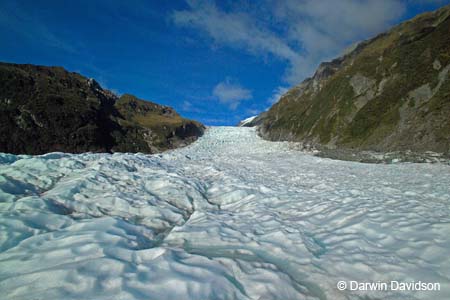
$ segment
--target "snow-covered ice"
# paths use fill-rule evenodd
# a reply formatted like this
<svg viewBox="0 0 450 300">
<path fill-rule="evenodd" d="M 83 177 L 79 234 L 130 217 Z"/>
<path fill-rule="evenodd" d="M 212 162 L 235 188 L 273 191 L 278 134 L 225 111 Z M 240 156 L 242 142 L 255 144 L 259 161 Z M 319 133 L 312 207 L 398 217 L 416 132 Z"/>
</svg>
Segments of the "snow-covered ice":
<svg viewBox="0 0 450 300">
<path fill-rule="evenodd" d="M 253 121 L 253 120 L 257 118 L 257 115 L 253 116 L 252 116 L 245 119 L 240 122 L 238 126 L 242 126 L 241 127 L 246 125 Z"/>
<path fill-rule="evenodd" d="M 288 143 L 264 141 L 257 137 L 254 128 L 212 127 L 196 143 L 184 148 L 157 155 L 129 154 L 73 154 L 52 153 L 40 156 L 0 154 L 0 294 L 2 299 L 450 299 L 450 166 L 441 164 L 401 164 L 379 165 L 329 160 L 293 150 Z M 340 291 L 335 287 L 339 280 L 364 282 L 417 281 L 440 283 L 440 291 Z"/>
</svg>

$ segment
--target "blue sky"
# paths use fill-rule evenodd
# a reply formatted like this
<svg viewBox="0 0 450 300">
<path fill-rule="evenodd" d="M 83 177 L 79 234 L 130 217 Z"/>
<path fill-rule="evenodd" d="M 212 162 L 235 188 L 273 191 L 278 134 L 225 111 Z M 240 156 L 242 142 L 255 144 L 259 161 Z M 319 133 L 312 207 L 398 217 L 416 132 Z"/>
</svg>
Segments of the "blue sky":
<svg viewBox="0 0 450 300">
<path fill-rule="evenodd" d="M 201 121 L 208 125 L 234 125 L 240 120 L 265 110 L 286 90 L 312 74 L 319 63 L 339 55 L 347 47 L 360 40 L 369 38 L 402 21 L 424 11 L 433 10 L 450 2 L 445 0 L 326 0 L 188 1 L 181 0 L 161 1 L 130 0 L 124 1 L 104 0 L 54 1 L 42 0 L 38 1 L 0 0 L 0 61 L 60 66 L 98 80 L 102 86 L 119 94 L 130 93 L 144 99 L 172 106 L 184 116 Z"/>
</svg>

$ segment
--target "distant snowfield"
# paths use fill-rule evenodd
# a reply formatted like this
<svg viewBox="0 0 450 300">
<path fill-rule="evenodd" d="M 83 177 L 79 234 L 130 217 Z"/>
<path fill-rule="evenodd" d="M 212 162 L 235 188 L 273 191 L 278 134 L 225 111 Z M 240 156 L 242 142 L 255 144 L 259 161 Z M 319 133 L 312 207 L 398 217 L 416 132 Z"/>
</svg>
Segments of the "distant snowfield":
<svg viewBox="0 0 450 300">
<path fill-rule="evenodd" d="M 241 121 L 238 126 L 244 126 L 248 124 L 254 120 L 256 118 L 257 118 L 256 114 L 255 116 L 252 116 Z"/>
<path fill-rule="evenodd" d="M 159 155 L 127 154 L 87 154 L 75 155 L 56 153 L 39 156 L 20 156 L 0 154 L 0 296 L 4 299 L 304 299 L 450 299 L 450 166 L 435 164 L 407 164 L 375 165 L 330 160 L 291 150 L 288 143 L 275 143 L 259 140 L 253 128 L 213 127 L 197 142 L 188 147 Z M 440 291 L 339 291 L 335 286 L 340 280 L 365 282 L 416 281 L 440 283 Z"/>
</svg>

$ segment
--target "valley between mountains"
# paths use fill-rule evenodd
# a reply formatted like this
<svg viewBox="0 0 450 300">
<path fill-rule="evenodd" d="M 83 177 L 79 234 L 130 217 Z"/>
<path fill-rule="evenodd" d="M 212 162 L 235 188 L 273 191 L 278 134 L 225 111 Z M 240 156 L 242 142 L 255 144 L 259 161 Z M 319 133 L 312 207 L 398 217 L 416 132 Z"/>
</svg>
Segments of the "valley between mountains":
<svg viewBox="0 0 450 300">
<path fill-rule="evenodd" d="M 291 142 L 268 142 L 257 136 L 255 128 L 211 127 L 196 142 L 186 147 L 159 154 L 103 154 L 89 153 L 77 154 L 51 153 L 39 156 L 0 154 L 0 287 L 3 299 L 381 299 L 450 299 L 450 174 L 446 164 L 367 164 L 327 159 L 294 150 Z M 403 282 L 423 281 L 440 283 L 440 291 L 340 291 L 335 287 L 339 280 L 388 281 L 395 280 Z"/>
</svg>

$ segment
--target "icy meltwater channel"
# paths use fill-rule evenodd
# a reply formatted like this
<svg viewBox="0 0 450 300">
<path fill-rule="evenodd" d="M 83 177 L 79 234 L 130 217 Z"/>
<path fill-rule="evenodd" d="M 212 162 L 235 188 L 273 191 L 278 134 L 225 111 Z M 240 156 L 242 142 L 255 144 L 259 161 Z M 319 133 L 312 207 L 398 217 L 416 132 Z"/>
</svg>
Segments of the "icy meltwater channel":
<svg viewBox="0 0 450 300">
<path fill-rule="evenodd" d="M 189 147 L 158 155 L 128 154 L 86 154 L 76 155 L 55 153 L 39 156 L 0 155 L 0 294 L 2 299 L 337 299 L 450 299 L 450 166 L 435 164 L 402 164 L 378 165 L 330 160 L 291 150 L 289 144 L 262 141 L 252 128 L 213 127 L 208 129 L 205 135 Z M 340 280 L 362 282 L 419 281 L 440 283 L 440 291 L 339 291 L 335 286 Z"/>
</svg>

